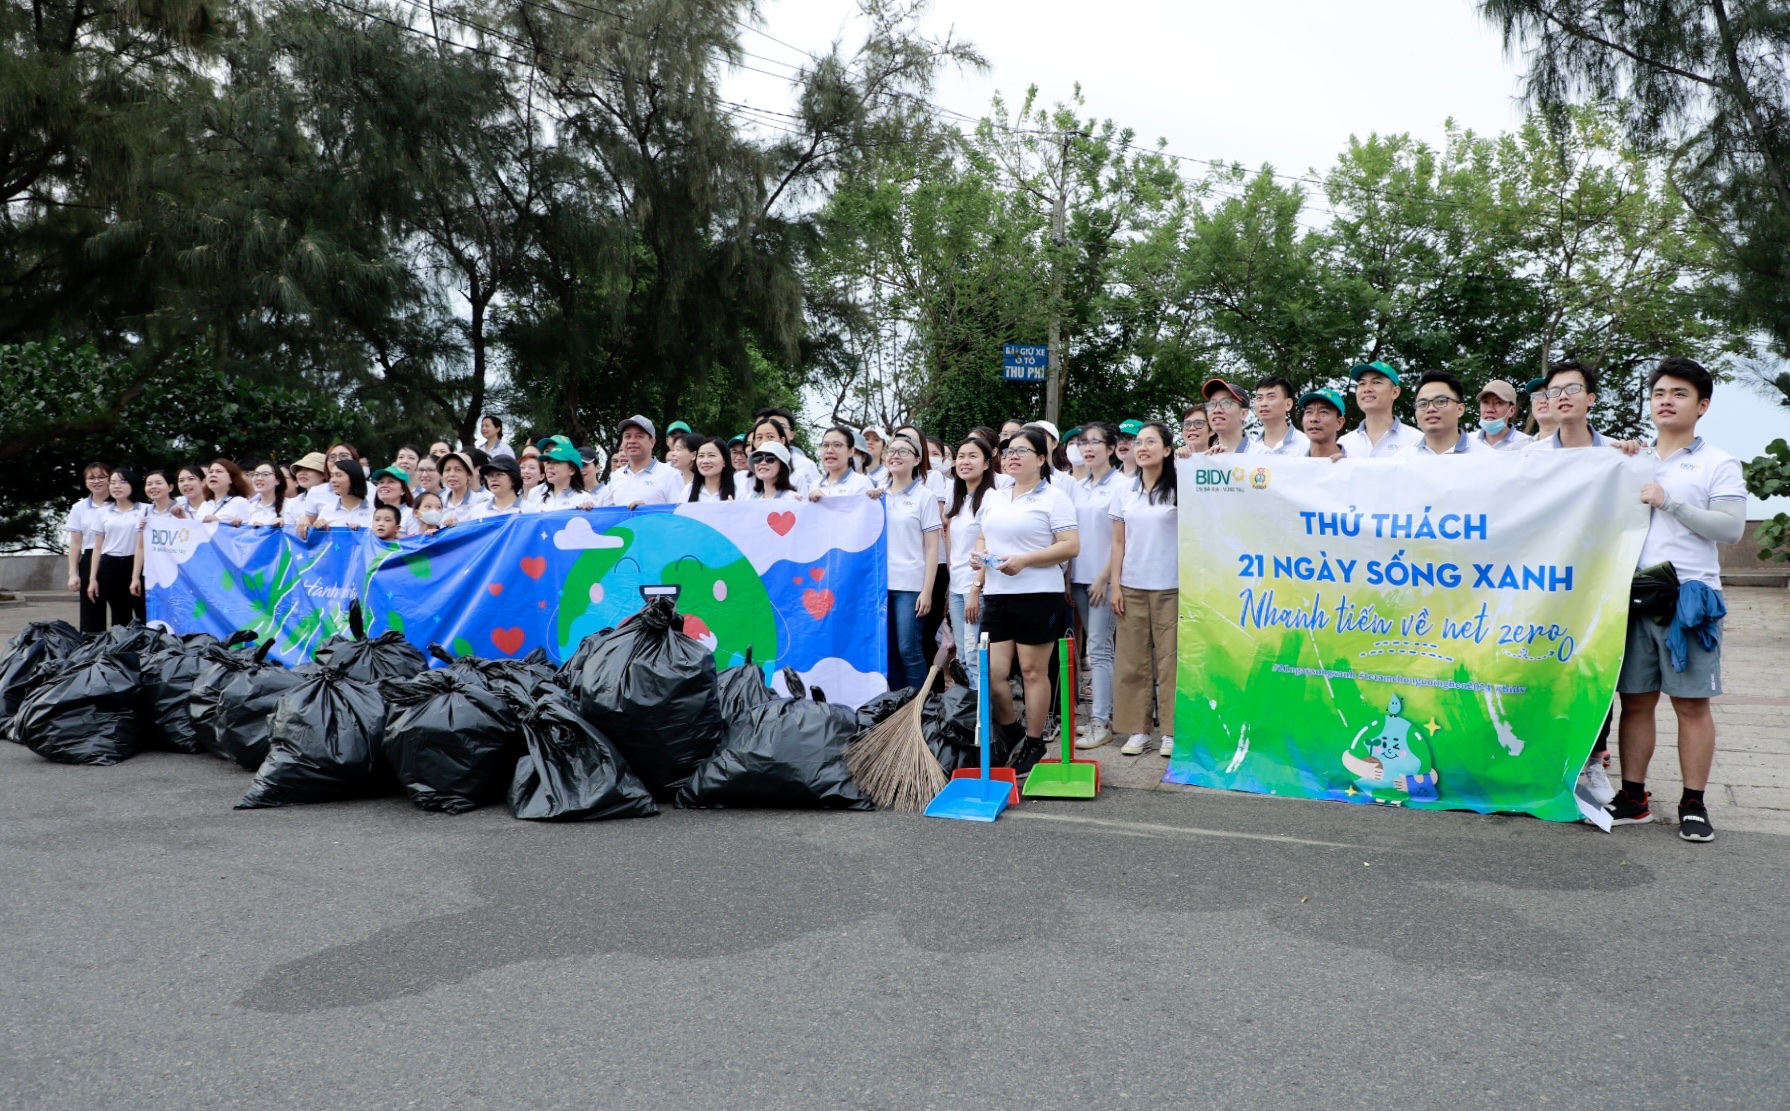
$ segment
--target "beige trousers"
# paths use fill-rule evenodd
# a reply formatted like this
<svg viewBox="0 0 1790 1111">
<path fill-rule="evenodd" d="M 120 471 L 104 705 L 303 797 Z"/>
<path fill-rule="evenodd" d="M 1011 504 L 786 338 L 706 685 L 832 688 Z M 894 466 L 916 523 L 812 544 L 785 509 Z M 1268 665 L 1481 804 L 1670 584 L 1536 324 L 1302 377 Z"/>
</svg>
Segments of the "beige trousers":
<svg viewBox="0 0 1790 1111">
<path fill-rule="evenodd" d="M 1125 612 L 1118 618 L 1115 641 L 1115 710 L 1112 729 L 1118 734 L 1151 733 L 1152 678 L 1161 733 L 1172 737 L 1175 693 L 1178 590 L 1147 591 L 1121 587 Z"/>
</svg>

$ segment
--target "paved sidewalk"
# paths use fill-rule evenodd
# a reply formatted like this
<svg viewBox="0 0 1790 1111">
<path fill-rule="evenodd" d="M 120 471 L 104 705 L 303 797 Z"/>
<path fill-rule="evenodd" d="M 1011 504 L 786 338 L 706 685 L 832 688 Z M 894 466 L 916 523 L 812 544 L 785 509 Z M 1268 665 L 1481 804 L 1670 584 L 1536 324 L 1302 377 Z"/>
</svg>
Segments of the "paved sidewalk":
<svg viewBox="0 0 1790 1111">
<path fill-rule="evenodd" d="M 1718 745 L 1708 797 L 1717 828 L 1790 835 L 1790 589 L 1730 587 L 1723 591 L 1729 610 L 1724 637 L 1723 682 L 1727 693 L 1714 700 Z M 1208 789 L 1160 782 L 1166 762 L 1153 750 L 1137 757 L 1121 756 L 1116 742 L 1092 753 L 1102 764 L 1102 781 L 1105 786 L 1169 792 L 1202 792 Z M 1676 723 L 1667 700 L 1662 700 L 1659 716 L 1659 740 L 1649 779 L 1657 822 L 1673 823 L 1680 790 L 1675 746 Z M 77 617 L 74 601 L 35 595 L 23 605 L 0 605 L 0 644 L 31 621 Z M 1612 780 L 1619 778 L 1619 769 L 1612 768 Z"/>
</svg>

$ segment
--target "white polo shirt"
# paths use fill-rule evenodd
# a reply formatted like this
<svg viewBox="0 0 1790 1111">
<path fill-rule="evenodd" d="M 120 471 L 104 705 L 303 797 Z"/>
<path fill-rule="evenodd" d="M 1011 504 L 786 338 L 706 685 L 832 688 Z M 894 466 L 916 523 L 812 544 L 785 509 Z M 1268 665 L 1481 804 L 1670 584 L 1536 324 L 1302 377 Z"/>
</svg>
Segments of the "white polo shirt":
<svg viewBox="0 0 1790 1111">
<path fill-rule="evenodd" d="M 90 517 L 113 503 L 103 501 L 97 503 L 89 497 L 80 500 L 72 506 L 65 520 L 65 531 L 78 534 L 80 538 L 81 551 L 87 551 L 94 547 L 90 530 Z"/>
<path fill-rule="evenodd" d="M 86 515 L 88 531 L 85 537 L 101 556 L 118 558 L 135 556 L 137 537 L 146 515 L 146 503 L 134 503 L 129 510 L 122 510 L 115 503 L 110 502 Z"/>
<path fill-rule="evenodd" d="M 966 594 L 975 583 L 977 574 L 970 561 L 981 528 L 981 510 L 985 509 L 993 491 L 985 492 L 980 509 L 976 509 L 973 489 L 967 493 L 957 514 L 948 518 L 949 584 L 951 592 L 961 595 Z"/>
<path fill-rule="evenodd" d="M 1532 441 L 1535 437 L 1516 429 L 1510 429 L 1507 436 L 1501 441 L 1497 443 L 1491 442 L 1482 428 L 1472 434 L 1474 439 L 1483 447 L 1498 451 L 1510 451 L 1515 450 Z"/>
<path fill-rule="evenodd" d="M 1110 469 L 1102 480 L 1095 482 L 1092 476 L 1075 484 L 1071 495 L 1077 517 L 1081 551 L 1071 562 L 1070 583 L 1085 585 L 1092 583 L 1104 567 L 1111 553 L 1113 530 L 1111 511 L 1114 500 L 1121 494 L 1130 481 L 1116 469 Z"/>
<path fill-rule="evenodd" d="M 1130 589 L 1156 591 L 1178 589 L 1178 511 L 1175 502 L 1152 503 L 1140 477 L 1132 479 L 1115 499 L 1109 512 L 1110 520 L 1123 522 L 1125 527 L 1125 550 L 1123 563 L 1119 571 L 1119 585 Z"/>
<path fill-rule="evenodd" d="M 1376 443 L 1369 438 L 1364 424 L 1338 438 L 1338 443 L 1350 458 L 1390 457 L 1406 447 L 1422 442 L 1423 437 L 1420 431 L 1411 425 L 1395 421 L 1390 430 Z"/>
<path fill-rule="evenodd" d="M 818 493 L 823 497 L 835 497 L 867 494 L 875 487 L 863 473 L 848 469 L 836 480 L 823 472 L 820 478 L 810 489 L 810 493 Z"/>
<path fill-rule="evenodd" d="M 677 502 L 683 487 L 683 477 L 676 468 L 655 460 L 637 472 L 626 466 L 611 472 L 605 488 L 607 499 L 598 503 L 626 507 L 636 503 L 647 504 L 667 504 Z"/>
<path fill-rule="evenodd" d="M 1496 450 L 1476 440 L 1471 434 L 1461 433 L 1453 447 L 1445 452 L 1438 453 L 1429 446 L 1427 439 L 1420 436 L 1416 444 L 1402 449 L 1396 454 L 1400 457 L 1413 457 L 1447 455 L 1460 455 L 1478 453 L 1489 453 Z"/>
<path fill-rule="evenodd" d="M 984 495 L 981 528 L 986 553 L 993 557 L 1041 551 L 1055 542 L 1059 533 L 1078 530 L 1075 508 L 1068 495 L 1048 482 L 1039 482 L 1029 493 L 1016 497 L 1016 487 L 1010 486 Z M 1064 584 L 1061 565 L 1029 566 L 1010 576 L 993 567 L 987 569 L 983 594 L 990 596 L 1044 593 L 1062 594 Z"/>
<path fill-rule="evenodd" d="M 889 490 L 883 499 L 887 513 L 886 541 L 888 572 L 888 589 L 892 591 L 921 591 L 925 581 L 925 534 L 938 532 L 942 524 L 938 499 L 925 483 L 916 478 L 902 491 Z"/>
<path fill-rule="evenodd" d="M 1669 499 L 1700 509 L 1709 509 L 1712 502 L 1732 499 L 1745 500 L 1747 491 L 1740 460 L 1696 437 L 1690 445 L 1655 463 L 1654 481 L 1664 489 Z M 1652 509 L 1649 528 L 1636 567 L 1643 568 L 1671 561 L 1681 582 L 1699 580 L 1717 591 L 1721 589 L 1718 544 L 1697 534 L 1663 509 Z"/>
<path fill-rule="evenodd" d="M 1276 445 L 1270 446 L 1260 434 L 1248 437 L 1242 453 L 1294 456 L 1302 457 L 1308 454 L 1311 442 L 1303 433 L 1289 424 L 1285 437 Z"/>
<path fill-rule="evenodd" d="M 564 491 L 555 494 L 550 485 L 544 483 L 536 488 L 537 496 L 523 499 L 522 513 L 537 513 L 580 509 L 594 506 L 599 503 L 591 492 L 568 486 Z"/>
</svg>

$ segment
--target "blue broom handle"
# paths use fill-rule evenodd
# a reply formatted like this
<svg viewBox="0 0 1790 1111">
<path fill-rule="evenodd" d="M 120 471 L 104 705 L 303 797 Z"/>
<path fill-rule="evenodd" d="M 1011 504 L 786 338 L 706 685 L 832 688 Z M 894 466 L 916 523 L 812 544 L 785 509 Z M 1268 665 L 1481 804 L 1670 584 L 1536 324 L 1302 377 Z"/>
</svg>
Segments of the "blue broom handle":
<svg viewBox="0 0 1790 1111">
<path fill-rule="evenodd" d="M 991 778 L 992 721 L 989 651 L 988 635 L 982 634 L 978 650 L 979 700 L 979 728 L 980 778 L 985 781 Z"/>
</svg>

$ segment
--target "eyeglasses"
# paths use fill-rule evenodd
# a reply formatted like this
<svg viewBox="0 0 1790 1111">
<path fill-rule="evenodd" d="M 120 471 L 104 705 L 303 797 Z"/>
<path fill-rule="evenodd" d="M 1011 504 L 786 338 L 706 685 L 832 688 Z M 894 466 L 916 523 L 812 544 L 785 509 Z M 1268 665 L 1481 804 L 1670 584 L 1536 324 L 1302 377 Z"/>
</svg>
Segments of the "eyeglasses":
<svg viewBox="0 0 1790 1111">
<path fill-rule="evenodd" d="M 1223 412 L 1235 411 L 1240 408 L 1240 403 L 1231 398 L 1221 398 L 1207 402 L 1207 409 Z"/>
<path fill-rule="evenodd" d="M 1586 392 L 1586 387 L 1580 383 L 1571 383 L 1561 387 L 1549 387 L 1546 391 L 1546 397 L 1555 398 L 1563 396 L 1577 396 Z"/>
<path fill-rule="evenodd" d="M 1084 447 L 1104 447 L 1109 446 L 1107 441 L 1100 439 L 1088 439 L 1084 441 Z"/>
<path fill-rule="evenodd" d="M 1014 447 L 1003 450 L 1001 454 L 1003 458 L 1014 459 L 1021 458 L 1027 455 L 1035 455 L 1040 454 L 1034 450 L 1028 447 Z"/>
<path fill-rule="evenodd" d="M 1415 407 L 1416 411 L 1441 410 L 1450 405 L 1462 403 L 1457 399 L 1446 395 L 1441 397 L 1423 398 L 1415 400 Z"/>
<path fill-rule="evenodd" d="M 1182 422 L 1181 429 L 1185 432 L 1204 430 L 1208 426 L 1206 421 L 1190 421 Z"/>
<path fill-rule="evenodd" d="M 347 452 L 341 451 L 330 454 L 326 459 L 333 462 L 347 460 L 353 457 Z"/>
<path fill-rule="evenodd" d="M 902 447 L 890 447 L 885 452 L 885 460 L 894 460 L 906 458 L 918 458 L 917 453 L 908 448 Z"/>
<path fill-rule="evenodd" d="M 252 472 L 252 477 L 259 478 L 272 478 L 276 477 L 276 473 L 272 470 L 267 468 L 261 468 Z"/>
</svg>

